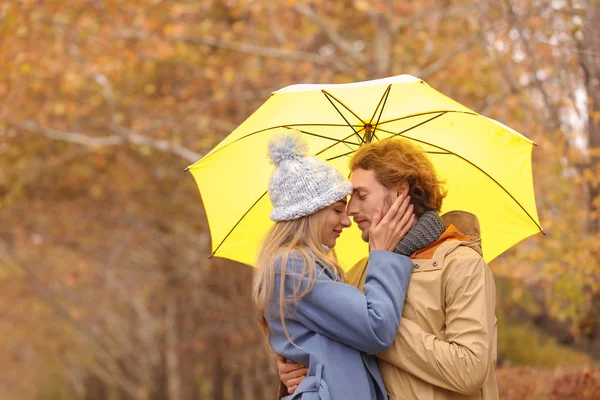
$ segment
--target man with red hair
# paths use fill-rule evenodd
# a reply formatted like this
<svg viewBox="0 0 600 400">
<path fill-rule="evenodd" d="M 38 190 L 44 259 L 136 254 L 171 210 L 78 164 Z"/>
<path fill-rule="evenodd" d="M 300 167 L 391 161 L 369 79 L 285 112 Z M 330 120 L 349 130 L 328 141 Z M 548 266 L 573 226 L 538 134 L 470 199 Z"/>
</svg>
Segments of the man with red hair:
<svg viewBox="0 0 600 400">
<path fill-rule="evenodd" d="M 443 399 L 472 399 L 495 400 L 498 396 L 495 370 L 497 347 L 497 327 L 495 313 L 495 286 L 492 274 L 482 257 L 479 224 L 474 215 L 460 211 L 453 211 L 440 217 L 439 213 L 446 194 L 432 164 L 425 153 L 405 139 L 394 139 L 363 145 L 350 160 L 351 178 L 354 189 L 347 211 L 361 230 L 363 240 L 367 241 L 371 219 L 378 209 L 385 213 L 398 196 L 410 196 L 418 221 L 397 246 L 396 252 L 411 257 L 414 265 L 399 330 L 391 348 L 378 355 L 380 370 L 390 399 L 438 400 Z M 278 359 L 278 369 L 284 388 L 291 394 L 303 378 L 303 366 Z M 368 265 L 365 258 L 348 272 L 346 281 L 362 289 Z"/>
</svg>

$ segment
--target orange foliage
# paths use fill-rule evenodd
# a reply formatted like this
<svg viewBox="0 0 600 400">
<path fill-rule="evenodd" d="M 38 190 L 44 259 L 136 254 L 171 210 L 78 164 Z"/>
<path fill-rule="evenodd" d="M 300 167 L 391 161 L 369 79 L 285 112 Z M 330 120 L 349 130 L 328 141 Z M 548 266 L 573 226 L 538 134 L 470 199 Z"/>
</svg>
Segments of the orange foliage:
<svg viewBox="0 0 600 400">
<path fill-rule="evenodd" d="M 564 371 L 558 370 L 549 370 L 526 368 L 502 368 L 497 371 L 500 398 L 504 400 L 596 400 L 600 398 L 600 368 Z"/>
</svg>

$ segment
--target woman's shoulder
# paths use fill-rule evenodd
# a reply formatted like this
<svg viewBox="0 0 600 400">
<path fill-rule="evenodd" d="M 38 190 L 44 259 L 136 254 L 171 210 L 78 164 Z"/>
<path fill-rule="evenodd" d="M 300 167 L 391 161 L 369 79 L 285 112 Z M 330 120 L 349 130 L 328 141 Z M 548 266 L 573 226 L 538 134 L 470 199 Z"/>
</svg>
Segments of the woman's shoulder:
<svg viewBox="0 0 600 400">
<path fill-rule="evenodd" d="M 285 263 L 286 274 L 301 274 L 306 273 L 307 269 L 315 265 L 317 270 L 324 269 L 323 265 L 313 252 L 309 250 L 303 250 L 296 249 L 286 252 L 282 252 L 276 256 L 275 261 L 276 272 L 280 274 Z"/>
</svg>

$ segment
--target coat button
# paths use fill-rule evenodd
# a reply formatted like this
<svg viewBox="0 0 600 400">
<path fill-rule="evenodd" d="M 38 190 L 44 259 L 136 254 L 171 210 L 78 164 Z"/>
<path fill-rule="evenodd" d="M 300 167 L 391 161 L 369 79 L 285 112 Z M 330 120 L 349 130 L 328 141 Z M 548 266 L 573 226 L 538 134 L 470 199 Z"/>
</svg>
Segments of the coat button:
<svg viewBox="0 0 600 400">
<path fill-rule="evenodd" d="M 417 263 L 415 263 L 414 266 L 415 269 L 417 269 L 421 266 Z"/>
<path fill-rule="evenodd" d="M 433 264 L 434 267 L 437 267 L 438 266 L 438 262 L 436 261 L 434 261 Z"/>
</svg>

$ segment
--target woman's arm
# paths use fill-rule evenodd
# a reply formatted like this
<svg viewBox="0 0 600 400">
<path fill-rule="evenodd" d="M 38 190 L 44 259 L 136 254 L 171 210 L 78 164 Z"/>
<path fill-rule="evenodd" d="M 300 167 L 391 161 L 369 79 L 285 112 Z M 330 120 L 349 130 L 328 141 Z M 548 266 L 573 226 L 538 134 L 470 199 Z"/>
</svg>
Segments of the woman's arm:
<svg viewBox="0 0 600 400">
<path fill-rule="evenodd" d="M 402 314 L 403 306 L 413 266 L 409 258 L 383 250 L 370 251 L 369 260 L 369 268 L 364 287 L 364 294 L 355 287 L 332 280 L 325 272 L 319 275 L 311 291 L 286 311 L 286 318 L 297 321 L 313 331 L 369 354 L 376 354 L 388 348 L 392 343 L 396 335 Z M 284 288 L 286 297 L 294 294 L 293 289 L 300 287 L 300 293 L 309 283 L 306 277 L 302 276 L 303 264 L 300 258 L 292 256 L 288 261 Z M 281 275 L 277 274 L 275 282 L 274 299 L 278 299 Z"/>
</svg>

